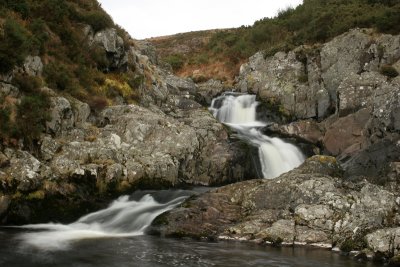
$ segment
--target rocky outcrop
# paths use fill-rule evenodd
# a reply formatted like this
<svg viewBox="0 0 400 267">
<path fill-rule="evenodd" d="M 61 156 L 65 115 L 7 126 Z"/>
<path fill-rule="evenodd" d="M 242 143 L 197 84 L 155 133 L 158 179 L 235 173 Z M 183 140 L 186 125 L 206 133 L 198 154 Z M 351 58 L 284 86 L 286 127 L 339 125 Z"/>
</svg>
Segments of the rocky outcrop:
<svg viewBox="0 0 400 267">
<path fill-rule="evenodd" d="M 24 64 L 23 65 L 23 71 L 27 74 L 31 76 L 41 76 L 43 71 L 43 64 L 40 57 L 38 56 L 28 56 L 25 60 Z"/>
<path fill-rule="evenodd" d="M 237 86 L 241 91 L 255 93 L 264 101 L 281 113 L 298 120 L 286 125 L 269 125 L 264 132 L 287 136 L 306 141 L 320 147 L 323 153 L 337 157 L 349 176 L 372 176 L 371 181 L 382 182 L 381 176 L 386 176 L 386 170 L 391 162 L 398 162 L 400 158 L 398 143 L 400 139 L 398 117 L 400 89 L 400 77 L 392 78 L 384 76 L 381 67 L 387 65 L 396 65 L 400 58 L 400 36 L 374 34 L 372 30 L 364 29 L 354 29 L 322 45 L 312 47 L 301 46 L 287 53 L 280 52 L 271 57 L 266 57 L 260 52 L 251 57 L 248 63 L 242 66 Z"/>
<path fill-rule="evenodd" d="M 197 84 L 198 88 L 196 92 L 196 100 L 204 105 L 209 106 L 211 105 L 212 99 L 220 95 L 225 91 L 227 90 L 227 89 L 221 81 L 212 79 L 206 82 Z"/>
<path fill-rule="evenodd" d="M 94 33 L 90 26 L 86 26 L 83 30 L 87 37 L 90 44 L 95 47 L 100 48 L 105 52 L 105 56 L 107 61 L 104 71 L 126 70 L 127 66 L 129 54 L 128 56 L 129 49 L 125 47 L 124 41 L 121 36 L 119 36 L 115 28 L 110 28 Z"/>
<path fill-rule="evenodd" d="M 315 156 L 310 158 L 300 167 L 273 180 L 252 180 L 223 187 L 190 199 L 177 208 L 160 216 L 154 221 L 152 231 L 167 236 L 188 236 L 197 238 L 228 239 L 254 241 L 260 243 L 292 245 L 307 245 L 334 248 L 339 247 L 344 251 L 357 250 L 364 250 L 366 254 L 369 247 L 375 252 L 380 251 L 384 253 L 390 252 L 391 242 L 380 243 L 375 236 L 379 235 L 382 239 L 391 237 L 389 232 L 398 230 L 384 229 L 396 226 L 400 223 L 400 218 L 397 214 L 399 207 L 399 200 L 398 196 L 366 181 L 356 184 L 342 180 L 342 171 L 334 158 L 322 156 Z"/>
<path fill-rule="evenodd" d="M 313 118 L 317 117 L 322 118 L 326 116 L 330 107 L 329 96 L 318 76 L 319 72 L 317 68 L 316 59 L 310 58 L 309 66 L 305 66 L 302 62 L 299 61 L 295 50 L 288 53 L 280 52 L 269 58 L 265 58 L 262 52 L 257 53 L 249 59 L 249 63 L 242 65 L 239 78 L 238 89 L 243 92 L 247 91 L 258 95 L 264 101 L 274 105 L 278 105 L 282 113 L 298 118 Z"/>
<path fill-rule="evenodd" d="M 63 97 L 52 96 L 52 106 L 51 119 L 47 124 L 47 132 L 52 135 L 44 135 L 40 142 L 40 151 L 36 157 L 25 151 L 6 149 L 2 155 L 0 173 L 1 191 L 5 200 L 1 207 L 3 222 L 24 222 L 42 220 L 47 216 L 37 211 L 46 202 L 56 203 L 64 201 L 64 205 L 71 209 L 82 201 L 95 203 L 97 199 L 129 192 L 139 188 L 157 188 L 190 185 L 218 185 L 242 180 L 256 176 L 253 166 L 241 143 L 231 142 L 224 127 L 216 121 L 208 111 L 197 106 L 183 109 L 176 106 L 172 116 L 167 115 L 154 105 L 149 108 L 133 105 L 112 106 L 106 109 L 97 116 L 95 124 L 88 123 L 89 109 L 87 105 L 74 99 L 69 100 Z M 64 215 L 58 210 L 45 219 L 63 219 Z"/>
<path fill-rule="evenodd" d="M 400 59 L 399 46 L 400 36 L 382 35 L 374 35 L 371 30 L 361 29 L 354 29 L 319 47 L 313 47 L 301 46 L 287 53 L 280 52 L 271 57 L 264 58 L 263 53 L 259 52 L 249 59 L 249 63 L 242 65 L 238 79 L 238 88 L 242 91 L 252 92 L 258 94 L 262 100 L 280 105 L 281 110 L 299 119 L 314 118 L 323 119 L 337 110 L 342 116 L 368 105 L 365 99 L 373 95 L 376 90 L 387 79 L 378 73 L 381 66 L 394 64 Z"/>
</svg>

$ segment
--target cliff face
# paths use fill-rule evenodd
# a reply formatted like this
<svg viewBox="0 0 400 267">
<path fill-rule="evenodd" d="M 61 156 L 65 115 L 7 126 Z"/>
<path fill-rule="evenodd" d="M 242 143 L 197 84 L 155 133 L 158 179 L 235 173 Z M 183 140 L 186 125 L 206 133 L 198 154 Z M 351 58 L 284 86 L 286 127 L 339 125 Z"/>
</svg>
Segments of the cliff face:
<svg viewBox="0 0 400 267">
<path fill-rule="evenodd" d="M 342 162 L 349 175 L 380 176 L 389 165 L 399 159 L 399 150 L 395 148 L 399 139 L 398 115 L 400 87 L 400 80 L 397 75 L 400 70 L 400 36 L 377 34 L 370 30 L 356 29 L 337 37 L 325 44 L 311 47 L 301 46 L 287 53 L 280 52 L 271 57 L 264 57 L 262 53 L 258 53 L 251 57 L 248 63 L 243 65 L 238 80 L 237 89 L 243 92 L 251 92 L 256 94 L 264 101 L 269 103 L 285 115 L 297 121 L 280 129 L 282 133 L 308 139 L 313 143 L 320 143 L 324 153 L 335 156 Z M 270 127 L 271 132 L 278 129 Z M 313 121 L 301 121 L 309 118 Z"/>
</svg>

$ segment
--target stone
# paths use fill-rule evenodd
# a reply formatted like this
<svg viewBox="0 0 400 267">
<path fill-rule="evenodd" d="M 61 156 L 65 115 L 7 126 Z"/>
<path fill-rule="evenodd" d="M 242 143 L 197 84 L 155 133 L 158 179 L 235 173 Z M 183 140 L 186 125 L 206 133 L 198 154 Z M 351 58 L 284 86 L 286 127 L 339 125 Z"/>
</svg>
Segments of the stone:
<svg viewBox="0 0 400 267">
<path fill-rule="evenodd" d="M 60 135 L 68 130 L 72 129 L 74 122 L 74 116 L 70 102 L 66 98 L 62 97 L 51 97 L 51 109 L 50 113 L 51 118 L 50 121 L 46 122 L 46 131 L 51 134 L 56 135 Z"/>
<path fill-rule="evenodd" d="M 325 135 L 323 139 L 323 143 L 326 149 L 329 154 L 337 156 L 341 155 L 344 157 L 349 155 L 353 155 L 361 150 L 366 147 L 367 139 L 367 125 L 370 119 L 370 110 L 365 108 L 366 109 L 362 109 L 355 113 L 342 118 L 337 119 L 336 121 L 327 127 Z"/>
<path fill-rule="evenodd" d="M 333 102 L 336 103 L 336 95 L 337 89 L 342 81 L 347 75 L 360 73 L 362 69 L 362 64 L 360 64 L 360 59 L 364 52 L 365 47 L 367 47 L 371 39 L 369 35 L 362 30 L 358 29 L 354 29 L 346 33 L 335 38 L 331 41 L 323 45 L 321 52 L 321 70 L 322 74 L 321 76 Z"/>
<path fill-rule="evenodd" d="M 125 50 L 124 41 L 118 34 L 116 28 L 109 28 L 98 32 L 94 34 L 92 43 L 97 45 L 104 49 L 107 55 L 108 64 L 107 69 L 108 71 L 115 70 L 125 70 L 128 62 L 128 51 Z"/>
<path fill-rule="evenodd" d="M 336 244 L 351 251 L 355 249 L 369 253 L 366 246 L 371 246 L 376 253 L 381 250 L 386 251 L 392 242 L 387 237 L 386 231 L 375 233 L 377 229 L 384 228 L 395 223 L 391 218 L 398 209 L 395 195 L 379 186 L 364 181 L 361 188 L 357 188 L 352 184 L 340 179 L 340 169 L 334 158 L 323 156 L 315 156 L 310 158 L 301 166 L 272 180 L 254 180 L 237 183 L 216 189 L 188 200 L 179 207 L 159 216 L 152 226 L 152 233 L 161 233 L 167 236 L 181 236 L 228 239 L 248 241 L 264 241 L 270 244 L 279 245 L 308 245 L 331 248 Z M 397 227 L 396 230 L 389 230 L 397 235 Z M 369 244 L 362 242 L 366 238 Z"/>
<path fill-rule="evenodd" d="M 43 64 L 40 57 L 38 56 L 28 56 L 25 60 L 23 66 L 23 71 L 27 74 L 31 76 L 41 76 L 43 71 Z"/>
<path fill-rule="evenodd" d="M 387 228 L 383 229 L 380 229 L 372 233 L 367 235 L 366 238 L 368 245 L 375 253 L 379 252 L 387 256 L 387 257 L 391 257 L 395 255 L 400 253 L 400 228 Z"/>
<path fill-rule="evenodd" d="M 354 113 L 361 109 L 371 107 L 373 104 L 375 94 L 376 96 L 376 91 L 383 91 L 381 87 L 386 83 L 386 78 L 380 74 L 375 72 L 365 72 L 359 75 L 352 73 L 345 77 L 337 89 L 338 93 L 339 101 L 338 112 L 340 116 L 345 116 L 349 114 Z"/>
<path fill-rule="evenodd" d="M 213 99 L 218 96 L 222 94 L 225 90 L 226 91 L 230 89 L 225 87 L 222 82 L 218 80 L 211 79 L 205 82 L 197 84 L 198 88 L 196 92 L 196 101 L 203 104 L 204 105 L 210 106 Z"/>
<path fill-rule="evenodd" d="M 80 101 L 74 98 L 70 98 L 69 100 L 71 104 L 72 111 L 74 116 L 74 124 L 76 125 L 83 124 L 87 121 L 89 117 L 91 112 L 90 108 L 88 104 Z"/>
<path fill-rule="evenodd" d="M 8 83 L 6 83 L 0 82 L 0 98 L 11 97 L 15 98 L 19 97 L 19 95 L 20 93 L 18 88 Z"/>
</svg>

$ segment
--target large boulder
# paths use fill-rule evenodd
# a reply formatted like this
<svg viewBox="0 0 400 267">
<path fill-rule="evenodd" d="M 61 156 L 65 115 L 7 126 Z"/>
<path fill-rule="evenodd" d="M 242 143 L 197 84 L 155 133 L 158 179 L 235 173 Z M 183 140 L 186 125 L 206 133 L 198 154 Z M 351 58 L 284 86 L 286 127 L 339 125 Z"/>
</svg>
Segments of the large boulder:
<svg viewBox="0 0 400 267">
<path fill-rule="evenodd" d="M 122 70 L 126 69 L 128 61 L 128 50 L 125 48 L 124 41 L 118 34 L 116 28 L 110 28 L 97 32 L 92 36 L 89 34 L 94 34 L 89 31 L 88 33 L 90 36 L 89 42 L 96 45 L 104 50 L 108 61 L 108 65 L 106 71 L 118 70 Z"/>
<path fill-rule="evenodd" d="M 43 64 L 40 57 L 38 56 L 28 56 L 25 60 L 23 66 L 23 71 L 27 74 L 31 76 L 41 76 L 43 71 Z"/>
<path fill-rule="evenodd" d="M 315 79 L 318 70 L 314 68 L 314 61 L 310 61 L 310 65 L 309 80 L 305 65 L 299 61 L 296 55 L 296 51 L 292 51 L 288 53 L 279 52 L 272 57 L 264 58 L 264 54 L 260 52 L 251 57 L 248 63 L 241 66 L 238 86 L 240 91 L 247 91 L 259 95 L 261 99 L 274 105 L 279 105 L 281 111 L 300 119 L 305 118 L 324 117 L 327 113 L 329 106 L 329 97 L 325 91 L 323 85 L 319 80 Z M 302 79 L 307 79 L 307 81 L 302 81 Z"/>
<path fill-rule="evenodd" d="M 62 97 L 51 97 L 50 120 L 46 124 L 46 128 L 48 133 L 55 135 L 60 135 L 65 132 L 72 129 L 74 125 L 74 116 L 70 102 L 66 98 Z"/>
</svg>

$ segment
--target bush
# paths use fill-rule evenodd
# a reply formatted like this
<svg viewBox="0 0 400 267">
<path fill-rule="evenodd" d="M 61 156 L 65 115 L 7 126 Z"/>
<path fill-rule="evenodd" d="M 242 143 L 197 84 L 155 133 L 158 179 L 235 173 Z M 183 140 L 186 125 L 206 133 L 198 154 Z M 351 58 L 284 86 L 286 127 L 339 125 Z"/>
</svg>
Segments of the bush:
<svg viewBox="0 0 400 267">
<path fill-rule="evenodd" d="M 103 11 L 101 10 L 90 11 L 87 15 L 84 16 L 84 21 L 92 27 L 95 32 L 111 27 L 114 25 L 113 21 L 110 16 Z"/>
<path fill-rule="evenodd" d="M 16 21 L 12 19 L 6 19 L 4 26 L 4 32 L 2 37 L 0 37 L 0 73 L 6 73 L 12 70 L 15 67 L 13 66 L 22 64 L 29 52 L 29 33 Z"/>
<path fill-rule="evenodd" d="M 174 54 L 169 56 L 164 60 L 169 64 L 170 64 L 174 71 L 178 71 L 179 70 L 183 67 L 184 63 L 184 59 L 182 55 L 176 54 Z"/>
<path fill-rule="evenodd" d="M 105 97 L 101 96 L 95 96 L 87 101 L 91 109 L 92 110 L 96 112 L 100 112 L 101 111 L 108 106 L 108 101 Z"/>
<path fill-rule="evenodd" d="M 73 90 L 72 85 L 73 87 L 73 80 L 74 76 L 72 72 L 65 66 L 59 63 L 50 63 L 44 67 L 44 75 L 46 79 L 46 81 L 51 88 L 60 90 L 64 91 L 65 90 Z"/>
<path fill-rule="evenodd" d="M 398 76 L 399 74 L 399 72 L 392 66 L 388 65 L 384 65 L 380 68 L 380 72 L 381 74 L 386 76 L 390 78 L 394 78 Z"/>
<path fill-rule="evenodd" d="M 18 126 L 18 134 L 23 138 L 26 145 L 32 150 L 33 145 L 35 141 L 39 138 L 41 133 L 45 130 L 45 122 L 49 120 L 50 116 L 49 115 L 48 110 L 50 106 L 50 102 L 49 98 L 46 94 L 42 93 L 38 93 L 26 96 L 22 98 L 21 103 L 17 107 L 16 125 Z"/>
<path fill-rule="evenodd" d="M 42 85 L 42 81 L 40 78 L 32 76 L 22 74 L 19 74 L 15 75 L 12 81 L 12 83 L 16 86 L 22 91 L 27 93 L 31 93 L 37 91 Z"/>
<path fill-rule="evenodd" d="M 3 137 L 3 138 L 9 135 L 10 131 L 10 110 L 7 108 L 0 108 L 0 138 Z"/>
</svg>

